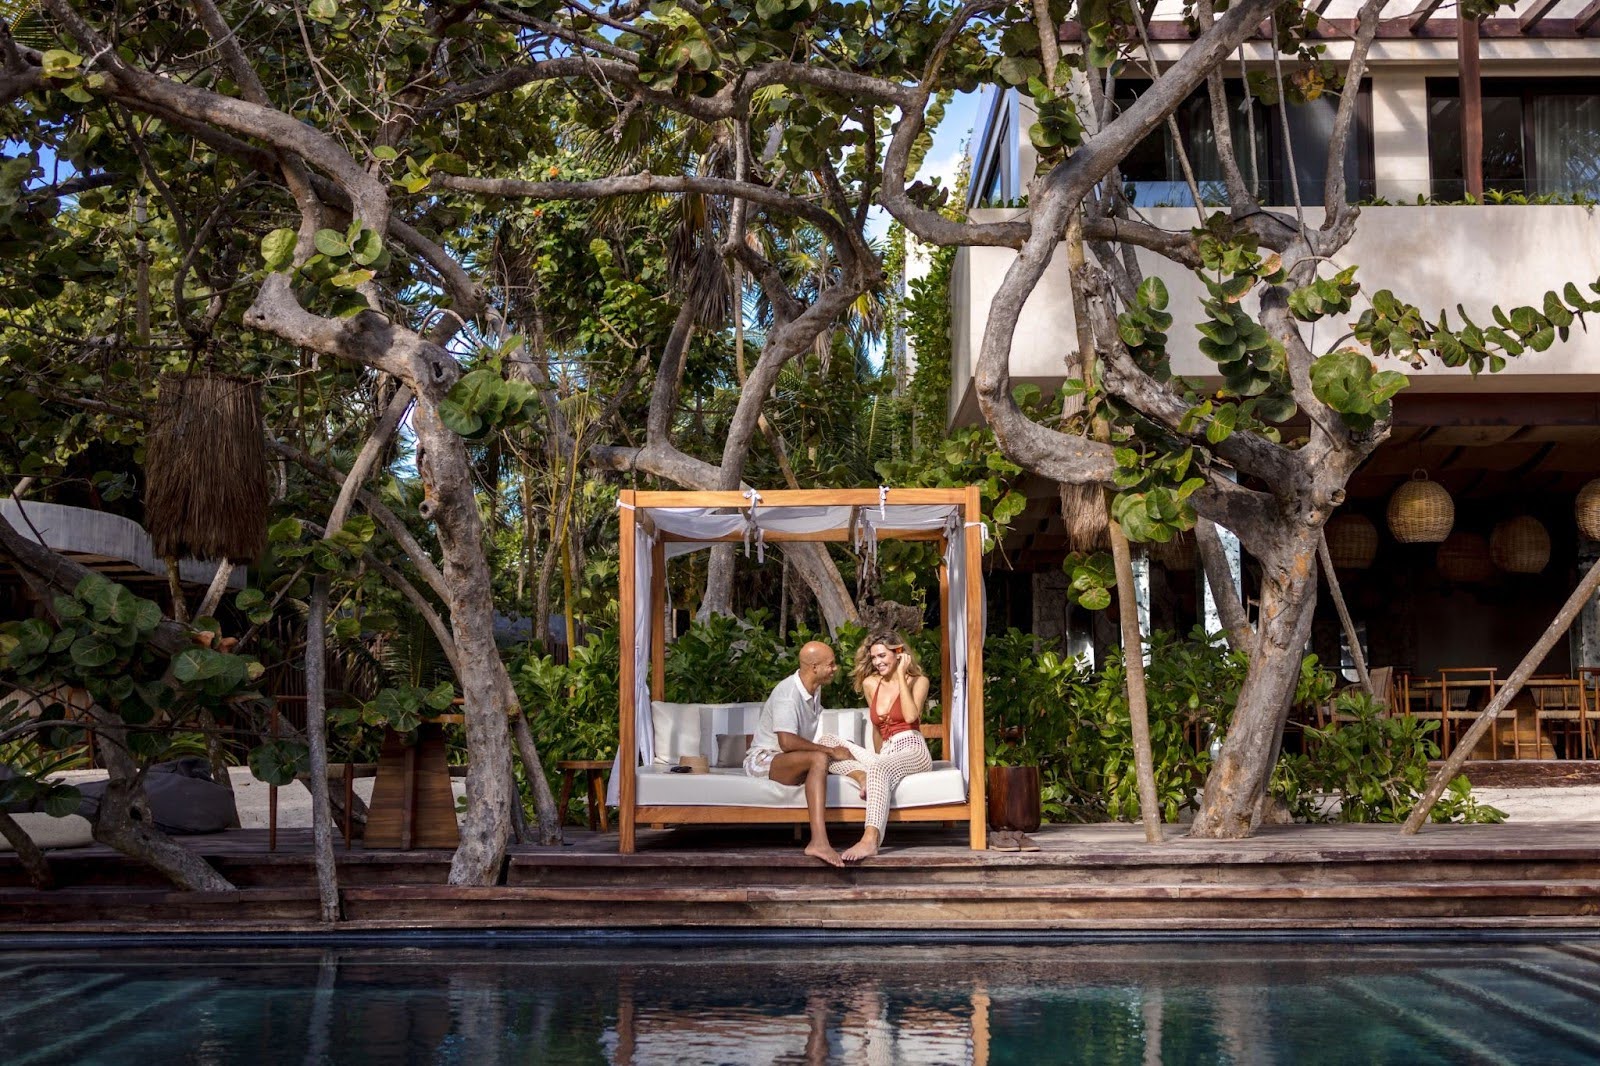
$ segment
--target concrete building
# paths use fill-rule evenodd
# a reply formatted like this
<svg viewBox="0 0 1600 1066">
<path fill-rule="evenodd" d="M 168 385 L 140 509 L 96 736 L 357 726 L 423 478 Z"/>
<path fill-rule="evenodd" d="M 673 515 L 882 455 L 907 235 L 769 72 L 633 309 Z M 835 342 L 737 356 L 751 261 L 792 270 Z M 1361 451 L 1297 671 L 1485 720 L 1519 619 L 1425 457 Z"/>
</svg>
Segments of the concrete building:
<svg viewBox="0 0 1600 1066">
<path fill-rule="evenodd" d="M 1479 322 L 1491 320 L 1490 307 L 1534 303 L 1571 281 L 1588 294 L 1600 270 L 1600 0 L 1523 0 L 1479 24 L 1477 74 L 1470 53 L 1474 35 L 1434 1 L 1410 12 L 1391 11 L 1372 48 L 1346 164 L 1351 199 L 1364 204 L 1355 238 L 1329 270 L 1356 264 L 1365 295 L 1386 288 L 1430 314 L 1460 305 Z M 1380 532 L 1377 554 L 1368 567 L 1340 573 L 1374 663 L 1421 676 L 1449 667 L 1493 667 L 1507 674 L 1541 632 L 1600 548 L 1576 532 L 1573 497 L 1600 472 L 1600 325 L 1592 322 L 1544 353 L 1529 352 L 1492 377 L 1434 365 L 1407 371 L 1413 384 L 1397 398 L 1394 435 L 1353 479 L 1344 513 L 1365 515 Z M 1296 187 L 1308 225 L 1321 221 L 1322 180 L 1335 97 L 1280 108 L 1247 101 L 1237 63 L 1228 62 L 1236 151 L 1265 204 L 1293 213 Z M 1417 470 L 1449 490 L 1457 507 L 1454 531 L 1488 539 L 1507 517 L 1532 515 L 1550 535 L 1550 561 L 1536 573 L 1439 571 L 1438 545 L 1400 545 L 1385 526 L 1385 504 Z M 1048 636 L 1087 631 L 1060 598 L 1062 546 L 1052 486 L 1041 486 L 1007 547 L 1016 574 L 996 573 L 992 585 L 1006 620 Z M 980 109 L 968 210 L 976 220 L 1016 216 L 1037 160 L 1024 132 L 1034 120 L 1027 95 L 992 91 Z M 1014 253 L 1008 249 L 966 248 L 959 253 L 953 278 L 951 425 L 981 421 L 972 371 L 990 302 Z M 1064 378 L 1064 357 L 1076 347 L 1064 256 L 1058 256 L 1026 306 L 1010 359 L 1013 379 L 1051 389 Z M 1139 213 L 1164 228 L 1189 229 L 1199 217 L 1166 129 L 1130 154 L 1122 175 Z M 1215 366 L 1196 348 L 1200 282 L 1172 264 L 1141 252 L 1142 268 L 1163 278 L 1171 293 L 1173 373 L 1215 380 Z M 1204 201 L 1226 209 L 1204 87 L 1175 116 Z M 1193 576 L 1157 564 L 1151 598 L 1155 626 L 1185 629 L 1203 614 Z M 1600 661 L 1600 613 L 1592 608 L 1567 647 L 1550 656 L 1543 670 L 1563 674 Z M 1334 67 L 1347 61 L 1357 0 L 1324 0 L 1320 36 Z M 1170 62 L 1192 41 L 1176 4 L 1161 0 L 1150 25 L 1156 58 Z M 1315 644 L 1325 660 L 1340 654 L 1340 630 L 1326 602 L 1320 608 Z M 1269 42 L 1257 38 L 1241 50 L 1248 71 L 1274 77 Z M 1327 319 L 1305 333 L 1314 351 L 1331 349 L 1345 326 Z M 1470 129 L 1482 131 L 1481 179 L 1462 143 Z M 1115 95 L 1130 100 L 1142 87 L 1129 67 Z M 1478 206 L 1460 204 L 1481 180 Z"/>
</svg>

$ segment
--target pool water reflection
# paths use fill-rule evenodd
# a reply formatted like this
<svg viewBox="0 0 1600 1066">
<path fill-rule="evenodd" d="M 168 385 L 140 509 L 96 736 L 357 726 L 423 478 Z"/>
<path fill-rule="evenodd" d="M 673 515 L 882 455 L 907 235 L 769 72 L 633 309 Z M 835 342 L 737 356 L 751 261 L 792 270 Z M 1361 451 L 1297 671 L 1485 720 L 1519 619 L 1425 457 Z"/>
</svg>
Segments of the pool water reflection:
<svg viewBox="0 0 1600 1066">
<path fill-rule="evenodd" d="M 458 1063 L 468 1066 L 519 1063 L 1252 1063 L 1600 1063 L 1600 940 L 1403 943 L 1066 943 L 1023 946 L 861 943 L 841 931 L 836 940 L 753 947 L 747 942 L 667 946 L 596 941 L 429 947 L 395 946 L 0 951 L 0 1057 L 9 1066 L 39 1063 Z"/>
</svg>

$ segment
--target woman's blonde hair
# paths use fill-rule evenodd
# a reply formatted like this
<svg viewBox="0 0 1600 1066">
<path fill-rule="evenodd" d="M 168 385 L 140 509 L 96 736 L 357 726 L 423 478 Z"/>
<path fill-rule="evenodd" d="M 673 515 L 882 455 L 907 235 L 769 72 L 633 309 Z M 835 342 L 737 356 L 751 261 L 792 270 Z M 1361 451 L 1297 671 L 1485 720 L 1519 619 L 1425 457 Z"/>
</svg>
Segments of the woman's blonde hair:
<svg viewBox="0 0 1600 1066">
<path fill-rule="evenodd" d="M 902 650 L 910 657 L 906 676 L 914 678 L 925 675 L 914 650 L 900 632 L 884 631 L 870 635 L 859 647 L 855 655 L 852 677 L 852 684 L 855 691 L 864 694 L 864 682 L 868 677 L 877 675 L 871 664 L 871 649 L 880 643 L 891 651 Z"/>
</svg>

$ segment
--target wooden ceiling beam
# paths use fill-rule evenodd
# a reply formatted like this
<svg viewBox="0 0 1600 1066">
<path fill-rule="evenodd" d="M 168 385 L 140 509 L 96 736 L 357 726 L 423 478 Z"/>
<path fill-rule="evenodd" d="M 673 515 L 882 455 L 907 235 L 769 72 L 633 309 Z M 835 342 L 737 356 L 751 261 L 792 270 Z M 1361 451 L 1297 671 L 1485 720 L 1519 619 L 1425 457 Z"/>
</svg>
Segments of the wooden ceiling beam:
<svg viewBox="0 0 1600 1066">
<path fill-rule="evenodd" d="M 1574 32 L 1578 35 L 1587 34 L 1597 21 L 1600 21 L 1600 0 L 1592 0 L 1589 4 L 1575 16 L 1572 22 Z"/>
<path fill-rule="evenodd" d="M 1479 23 L 1479 36 L 1485 39 L 1582 39 L 1600 20 L 1600 0 L 1595 0 L 1574 18 L 1547 17 L 1523 30 L 1519 18 L 1486 18 Z M 1378 40 L 1413 39 L 1453 39 L 1458 35 L 1457 18 L 1421 17 L 1428 4 L 1424 3 L 1423 7 L 1380 23 L 1376 36 Z M 1348 18 L 1321 18 L 1309 38 L 1327 41 L 1349 41 L 1358 30 L 1356 20 Z M 1189 24 L 1179 20 L 1162 19 L 1149 24 L 1148 31 L 1151 41 L 1190 43 L 1195 39 Z M 1062 23 L 1061 39 L 1065 43 L 1081 42 L 1084 36 L 1081 25 L 1076 22 Z"/>
<path fill-rule="evenodd" d="M 1444 0 L 1423 0 L 1422 4 L 1409 15 L 1404 16 L 1408 30 L 1413 35 L 1420 33 L 1434 13 L 1442 4 Z"/>
<path fill-rule="evenodd" d="M 1518 27 L 1520 32 L 1527 33 L 1534 29 L 1557 4 L 1560 0 L 1538 0 L 1517 19 Z"/>
</svg>

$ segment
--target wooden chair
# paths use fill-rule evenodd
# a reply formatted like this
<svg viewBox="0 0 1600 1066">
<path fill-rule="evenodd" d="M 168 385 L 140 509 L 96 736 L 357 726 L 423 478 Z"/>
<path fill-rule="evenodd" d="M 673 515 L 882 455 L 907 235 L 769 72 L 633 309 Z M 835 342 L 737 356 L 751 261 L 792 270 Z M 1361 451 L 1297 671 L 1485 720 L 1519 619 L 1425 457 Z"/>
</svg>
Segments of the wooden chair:
<svg viewBox="0 0 1600 1066">
<path fill-rule="evenodd" d="M 1591 753 L 1600 754 L 1600 666 L 1582 666 L 1578 670 L 1580 710 L 1579 727 L 1579 759 L 1591 758 Z"/>
<path fill-rule="evenodd" d="M 1492 700 L 1498 686 L 1496 667 L 1453 667 L 1440 669 L 1441 733 L 1442 756 L 1448 759 L 1453 744 L 1476 716 L 1476 712 L 1470 707 L 1472 688 L 1487 688 L 1487 699 Z M 1499 752 L 1499 724 L 1498 719 L 1491 729 L 1491 751 Z"/>
<path fill-rule="evenodd" d="M 1559 737 L 1562 745 L 1561 752 L 1566 757 L 1571 759 L 1574 746 L 1581 752 L 1586 748 L 1585 740 L 1586 712 L 1582 681 L 1561 677 L 1557 678 L 1534 678 L 1533 696 L 1535 704 L 1535 757 L 1544 757 L 1546 737 Z M 1522 758 L 1520 749 L 1521 731 L 1517 729 L 1514 733 L 1514 758 Z"/>
<path fill-rule="evenodd" d="M 1445 726 L 1442 704 L 1442 689 L 1439 681 L 1416 677 L 1408 673 L 1397 675 L 1396 696 L 1396 711 L 1402 715 L 1424 721 L 1434 721 L 1439 723 L 1438 740 L 1443 751 L 1448 742 L 1443 735 Z"/>
</svg>

